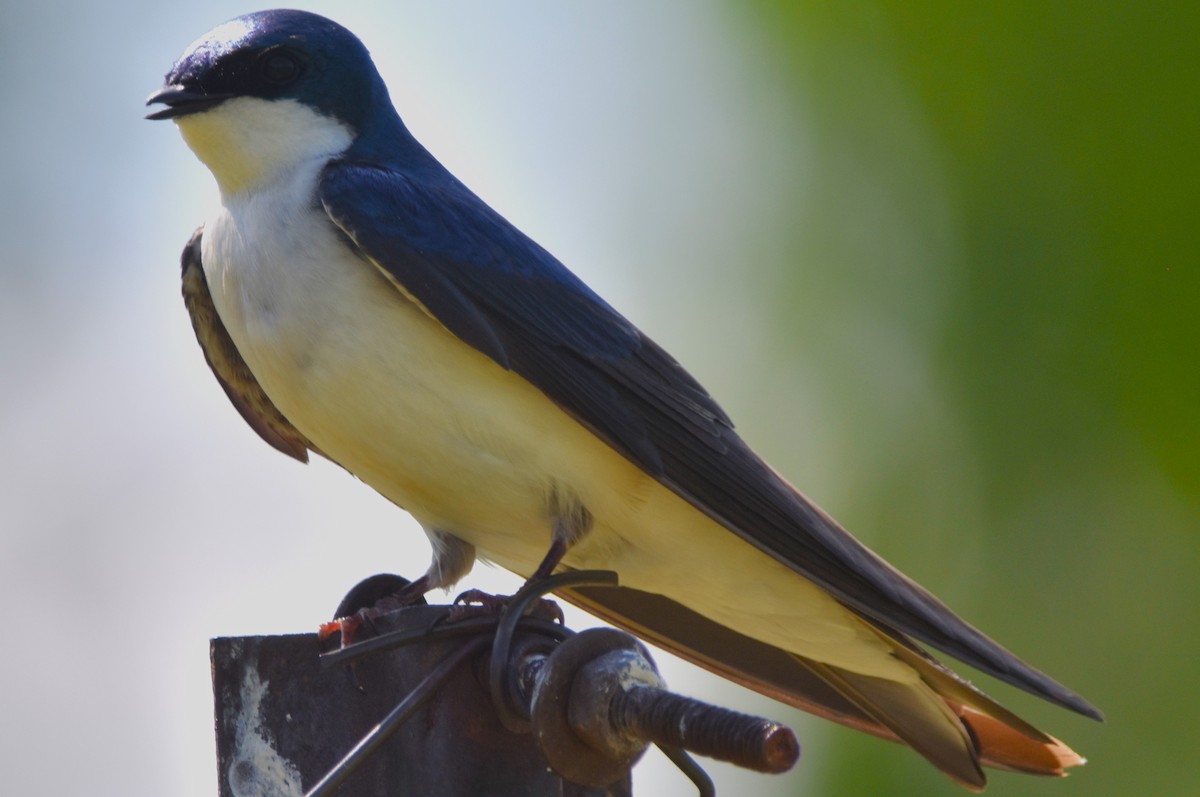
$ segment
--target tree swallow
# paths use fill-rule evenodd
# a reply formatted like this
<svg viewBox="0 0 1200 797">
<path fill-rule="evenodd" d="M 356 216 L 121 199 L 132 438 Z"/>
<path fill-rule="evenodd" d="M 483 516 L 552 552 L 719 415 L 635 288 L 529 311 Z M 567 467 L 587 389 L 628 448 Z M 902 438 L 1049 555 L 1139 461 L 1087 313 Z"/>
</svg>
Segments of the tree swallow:
<svg viewBox="0 0 1200 797">
<path fill-rule="evenodd" d="M 525 577 L 546 576 L 557 568 L 614 570 L 622 586 L 570 589 L 563 597 L 691 661 L 779 700 L 864 731 L 905 742 L 965 787 L 983 788 L 983 765 L 1057 776 L 1084 759 L 997 704 L 925 653 L 918 641 L 1068 709 L 1099 719 L 1095 707 L 1002 648 L 852 537 L 766 464 L 738 437 L 727 414 L 672 357 L 450 174 L 405 128 L 364 45 L 344 27 L 308 12 L 276 10 L 249 14 L 213 29 L 188 48 L 147 103 L 165 105 L 147 118 L 172 120 L 217 181 L 222 204 L 183 250 L 185 302 L 207 361 L 239 413 L 268 444 L 303 462 L 312 451 L 338 463 L 417 518 L 432 542 L 434 559 L 414 591 L 453 585 L 480 556 Z"/>
</svg>

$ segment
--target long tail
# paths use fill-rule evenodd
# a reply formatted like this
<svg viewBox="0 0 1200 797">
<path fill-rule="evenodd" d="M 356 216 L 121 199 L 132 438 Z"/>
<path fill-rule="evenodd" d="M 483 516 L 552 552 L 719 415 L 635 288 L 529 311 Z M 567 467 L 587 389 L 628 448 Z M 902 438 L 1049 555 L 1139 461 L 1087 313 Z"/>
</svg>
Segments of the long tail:
<svg viewBox="0 0 1200 797">
<path fill-rule="evenodd" d="M 1068 768 L 1085 764 L 1086 760 L 1060 741 L 1041 731 L 1002 706 L 921 650 L 901 644 L 895 648 L 895 655 L 908 663 L 968 728 L 977 746 L 980 759 L 989 766 L 1033 774 L 1065 775 Z"/>
<path fill-rule="evenodd" d="M 918 672 L 919 681 L 904 684 L 856 674 L 801 657 L 734 632 L 662 596 L 626 588 L 587 588 L 563 591 L 563 598 L 606 620 L 719 675 L 785 703 L 852 728 L 907 744 L 964 787 L 979 791 L 987 784 L 982 766 L 1048 776 L 1060 776 L 1086 760 L 1058 740 L 1042 732 L 998 704 L 907 641 L 879 632 L 894 646 L 894 654 Z"/>
</svg>

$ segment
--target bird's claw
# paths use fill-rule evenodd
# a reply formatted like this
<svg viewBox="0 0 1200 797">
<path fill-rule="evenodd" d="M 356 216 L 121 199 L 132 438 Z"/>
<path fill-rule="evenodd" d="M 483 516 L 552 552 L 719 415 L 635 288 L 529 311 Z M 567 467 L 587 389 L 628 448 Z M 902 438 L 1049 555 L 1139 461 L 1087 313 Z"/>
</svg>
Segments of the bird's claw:
<svg viewBox="0 0 1200 797">
<path fill-rule="evenodd" d="M 343 599 L 336 612 L 336 619 L 322 624 L 318 631 L 319 641 L 325 641 L 340 633 L 340 647 L 349 647 L 363 628 L 372 634 L 377 632 L 375 620 L 390 612 L 424 603 L 427 579 L 423 577 L 411 582 L 399 576 L 384 573 L 373 576 L 361 582 Z"/>
<path fill-rule="evenodd" d="M 512 596 L 495 595 L 471 588 L 456 597 L 445 621 L 452 623 L 475 617 L 500 615 L 512 601 Z M 556 602 L 548 599 L 538 599 L 525 612 L 526 616 L 562 624 L 564 617 L 562 610 Z"/>
</svg>

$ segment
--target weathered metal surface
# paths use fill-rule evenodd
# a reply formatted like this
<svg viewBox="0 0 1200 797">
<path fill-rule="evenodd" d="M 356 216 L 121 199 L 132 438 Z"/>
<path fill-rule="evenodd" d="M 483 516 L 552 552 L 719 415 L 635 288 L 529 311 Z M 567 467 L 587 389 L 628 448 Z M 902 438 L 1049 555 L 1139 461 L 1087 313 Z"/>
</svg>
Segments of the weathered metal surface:
<svg viewBox="0 0 1200 797">
<path fill-rule="evenodd" d="M 353 678 L 347 669 L 321 670 L 315 634 L 215 639 L 211 644 L 220 793 L 222 797 L 301 797 L 429 673 L 464 643 L 460 638 L 434 641 L 373 654 L 355 665 Z M 567 782 L 550 770 L 531 734 L 516 734 L 506 729 L 496 717 L 477 662 L 462 665 L 338 791 L 341 797 L 384 797 L 418 795 L 612 797 L 631 794 L 628 775 L 609 788 L 589 788 Z M 444 609 L 418 606 L 381 619 L 381 630 L 425 627 Z"/>
</svg>

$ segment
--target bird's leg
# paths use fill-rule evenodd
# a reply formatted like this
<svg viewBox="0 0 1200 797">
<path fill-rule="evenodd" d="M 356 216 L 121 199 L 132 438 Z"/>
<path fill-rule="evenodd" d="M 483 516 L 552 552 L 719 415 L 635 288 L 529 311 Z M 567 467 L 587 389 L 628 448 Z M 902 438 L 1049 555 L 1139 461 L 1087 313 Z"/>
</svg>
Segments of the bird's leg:
<svg viewBox="0 0 1200 797">
<path fill-rule="evenodd" d="M 322 640 L 328 639 L 335 633 L 341 632 L 341 647 L 349 646 L 362 626 L 373 630 L 373 621 L 384 614 L 415 604 L 429 591 L 429 578 L 427 574 L 407 584 L 402 588 L 379 599 L 369 606 L 363 607 L 321 625 L 318 631 L 318 637 Z"/>
<path fill-rule="evenodd" d="M 491 594 L 477 589 L 472 589 L 463 592 L 455 598 L 454 607 L 447 619 L 451 622 L 456 622 L 467 618 L 482 615 L 498 614 L 504 610 L 512 600 L 512 596 Z M 564 539 L 556 535 L 548 552 L 539 566 L 527 580 L 526 584 L 537 582 L 551 576 L 569 548 Z M 529 614 L 549 621 L 562 623 L 564 619 L 561 609 L 555 602 L 547 599 L 540 599 L 530 607 Z"/>
<path fill-rule="evenodd" d="M 374 620 L 385 614 L 410 606 L 422 601 L 424 594 L 430 590 L 430 576 L 426 574 L 404 586 L 400 589 L 379 599 L 369 606 L 363 607 L 345 616 L 339 617 L 320 626 L 318 632 L 319 639 L 324 640 L 340 632 L 342 648 L 352 644 L 359 630 L 365 627 L 369 630 L 374 631 Z"/>
<path fill-rule="evenodd" d="M 555 484 L 549 491 L 547 503 L 548 514 L 552 521 L 551 545 L 547 553 L 528 581 L 535 582 L 549 577 L 562 561 L 568 551 L 588 534 L 592 528 L 594 521 L 592 514 L 573 491 Z"/>
<path fill-rule="evenodd" d="M 555 531 L 549 551 L 534 572 L 529 578 L 527 582 L 534 582 L 542 580 L 551 576 L 569 550 L 568 536 L 558 533 L 560 523 L 556 522 Z"/>
<path fill-rule="evenodd" d="M 593 524 L 592 515 L 574 494 L 556 487 L 550 491 L 548 502 L 549 515 L 553 518 L 551 545 L 542 561 L 527 580 L 526 584 L 543 580 L 552 575 L 570 549 L 589 532 Z M 455 601 L 455 609 L 449 619 L 456 620 L 481 612 L 494 613 L 501 611 L 511 600 L 510 596 L 496 596 L 477 590 L 470 590 L 458 596 Z M 544 599 L 534 605 L 530 613 L 562 622 L 562 610 L 552 601 Z"/>
<path fill-rule="evenodd" d="M 342 648 L 351 644 L 358 630 L 364 626 L 372 629 L 374 620 L 384 614 L 407 607 L 422 601 L 424 595 L 431 590 L 452 585 L 469 572 L 475 559 L 475 547 L 450 534 L 431 528 L 426 529 L 434 554 L 432 562 L 424 575 L 393 592 L 386 594 L 363 607 L 348 610 L 343 616 L 321 626 L 318 633 L 322 641 L 340 631 Z"/>
<path fill-rule="evenodd" d="M 542 580 L 550 576 L 569 550 L 568 544 L 563 537 L 556 534 L 553 539 L 549 551 L 531 576 L 527 579 L 526 584 Z M 486 610 L 500 611 L 508 604 L 511 596 L 491 594 L 477 589 L 469 589 L 457 596 L 454 602 L 456 606 L 463 606 L 468 605 L 481 607 Z"/>
</svg>

